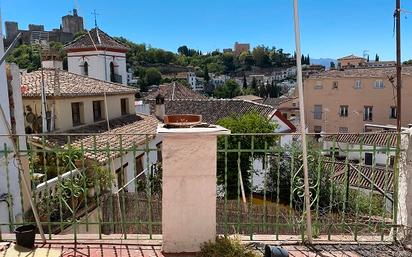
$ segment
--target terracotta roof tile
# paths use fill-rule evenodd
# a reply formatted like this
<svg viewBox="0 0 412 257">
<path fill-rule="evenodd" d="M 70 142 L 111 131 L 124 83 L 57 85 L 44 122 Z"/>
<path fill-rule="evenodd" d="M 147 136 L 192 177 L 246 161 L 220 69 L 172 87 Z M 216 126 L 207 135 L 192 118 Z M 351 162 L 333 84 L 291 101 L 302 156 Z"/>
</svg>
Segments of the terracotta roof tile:
<svg viewBox="0 0 412 257">
<path fill-rule="evenodd" d="M 271 106 L 265 105 L 250 101 L 235 99 L 207 99 L 203 100 L 182 100 L 166 101 L 165 104 L 166 114 L 195 114 L 202 115 L 203 121 L 208 123 L 215 124 L 220 119 L 232 116 L 239 116 L 246 113 L 254 111 L 260 114 L 265 117 L 268 117 L 274 113 L 275 109 Z"/>
<path fill-rule="evenodd" d="M 44 84 L 47 96 L 67 96 L 71 97 L 76 96 L 86 96 L 103 95 L 105 92 L 107 95 L 128 94 L 133 94 L 137 92 L 137 89 L 120 84 L 103 81 L 57 69 L 43 69 Z M 42 81 L 42 72 L 40 70 L 29 73 L 24 73 L 21 78 L 22 96 L 25 97 L 40 97 Z"/>
<path fill-rule="evenodd" d="M 354 68 L 342 70 L 329 70 L 317 73 L 310 75 L 309 79 L 332 78 L 379 78 L 386 79 L 389 77 L 396 75 L 396 67 L 371 67 L 369 68 Z M 402 66 L 402 74 L 410 76 L 412 75 L 412 66 Z"/>
<path fill-rule="evenodd" d="M 76 39 L 72 41 L 65 45 L 65 50 L 70 52 L 72 50 L 95 48 L 95 47 L 100 48 L 107 48 L 124 51 L 128 51 L 129 47 L 118 41 L 104 32 L 98 28 L 93 28 L 93 29 Z"/>
<path fill-rule="evenodd" d="M 233 99 L 247 100 L 261 103 L 262 103 L 263 100 L 264 99 L 258 96 L 252 95 L 240 95 L 242 96 L 238 96 Z"/>
<path fill-rule="evenodd" d="M 377 166 L 376 167 L 356 164 L 352 164 L 349 173 L 349 180 L 350 186 L 362 188 L 367 189 L 371 189 L 371 184 L 368 180 L 372 181 L 374 184 L 384 191 L 388 192 L 393 192 L 393 170 L 389 168 Z M 325 170 L 332 170 L 334 173 L 333 179 L 341 183 L 345 183 L 346 181 L 347 165 L 343 162 L 336 162 L 328 161 L 324 163 Z"/>
<path fill-rule="evenodd" d="M 155 100 L 158 95 L 161 94 L 165 99 L 166 100 L 170 100 L 175 99 L 173 100 L 182 99 L 207 99 L 207 97 L 198 93 L 183 85 L 177 83 L 175 84 L 171 83 L 171 84 L 160 85 L 159 87 L 160 88 L 155 91 L 149 93 L 144 99 L 147 100 Z"/>
<path fill-rule="evenodd" d="M 377 133 L 355 134 L 342 134 L 326 136 L 324 139 L 324 141 L 347 143 L 361 145 L 361 141 L 363 145 L 369 145 L 374 146 L 372 145 L 383 147 L 387 147 L 389 143 L 389 147 L 396 147 L 396 133 L 390 132 L 381 132 Z"/>
<path fill-rule="evenodd" d="M 110 120 L 110 132 L 107 128 L 107 122 L 105 121 L 70 130 L 64 133 L 66 135 L 51 135 L 47 136 L 47 140 L 48 144 L 63 147 L 66 143 L 67 145 L 69 138 L 72 145 L 76 147 L 81 148 L 85 151 L 85 157 L 96 161 L 100 163 L 106 163 L 111 158 L 117 158 L 132 148 L 146 143 L 146 139 L 152 139 L 156 133 L 157 126 L 158 122 L 157 119 L 151 116 L 144 115 L 138 114 L 140 115 L 129 115 Z M 120 146 L 124 149 L 123 153 L 119 151 Z M 104 150 L 106 149 L 110 149 L 110 153 Z M 70 137 L 66 136 L 70 134 Z"/>
</svg>

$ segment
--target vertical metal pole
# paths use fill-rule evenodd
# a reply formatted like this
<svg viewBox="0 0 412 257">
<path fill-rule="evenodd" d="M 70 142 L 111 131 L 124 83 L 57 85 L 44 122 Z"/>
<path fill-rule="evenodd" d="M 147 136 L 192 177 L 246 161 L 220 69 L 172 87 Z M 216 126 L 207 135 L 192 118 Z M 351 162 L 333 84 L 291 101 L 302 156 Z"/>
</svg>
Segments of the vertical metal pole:
<svg viewBox="0 0 412 257">
<path fill-rule="evenodd" d="M 308 168 L 307 147 L 305 117 L 303 91 L 302 66 L 300 56 L 301 56 L 300 35 L 300 30 L 298 8 L 298 0 L 294 0 L 294 27 L 295 35 L 296 53 L 297 75 L 297 81 L 299 93 L 299 102 L 300 118 L 300 122 L 302 142 L 303 160 L 304 182 L 304 188 L 306 216 L 306 230 L 308 243 L 312 243 L 312 222 L 311 217 L 310 196 L 309 187 Z"/>
<path fill-rule="evenodd" d="M 46 133 L 48 132 L 47 127 L 47 123 L 46 104 L 46 93 L 44 79 L 44 74 L 42 64 L 41 65 L 41 104 L 42 125 L 42 133 Z"/>
<path fill-rule="evenodd" d="M 396 87 L 397 93 L 397 133 L 396 150 L 395 157 L 394 180 L 394 198 L 393 211 L 394 229 L 393 238 L 396 242 L 397 236 L 397 229 L 396 225 L 398 224 L 398 192 L 399 190 L 398 185 L 400 161 L 401 134 L 401 125 L 402 127 L 401 118 L 401 107 L 402 109 L 401 101 L 402 77 L 401 48 L 401 42 L 400 17 L 401 9 L 400 0 L 396 0 L 396 9 L 394 14 L 396 21 L 396 67 L 397 83 Z"/>
</svg>

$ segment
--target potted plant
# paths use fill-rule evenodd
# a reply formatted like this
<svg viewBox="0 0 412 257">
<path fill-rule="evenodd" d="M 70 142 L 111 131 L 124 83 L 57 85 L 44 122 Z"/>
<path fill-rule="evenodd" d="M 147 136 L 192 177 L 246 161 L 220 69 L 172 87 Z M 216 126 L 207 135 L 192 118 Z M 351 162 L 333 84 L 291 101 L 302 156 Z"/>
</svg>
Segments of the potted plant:
<svg viewBox="0 0 412 257">
<path fill-rule="evenodd" d="M 35 238 L 36 231 L 37 227 L 33 225 L 24 225 L 17 227 L 14 231 L 16 238 L 16 244 L 23 247 L 31 249 L 34 248 Z"/>
</svg>

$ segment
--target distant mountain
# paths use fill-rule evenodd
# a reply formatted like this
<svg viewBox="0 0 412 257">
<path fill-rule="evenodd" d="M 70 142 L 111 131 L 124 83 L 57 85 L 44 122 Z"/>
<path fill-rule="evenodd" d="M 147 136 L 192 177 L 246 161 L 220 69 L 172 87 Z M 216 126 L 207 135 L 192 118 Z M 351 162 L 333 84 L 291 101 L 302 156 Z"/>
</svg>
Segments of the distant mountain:
<svg viewBox="0 0 412 257">
<path fill-rule="evenodd" d="M 315 64 L 322 65 L 326 67 L 326 69 L 329 69 L 330 67 L 330 63 L 333 62 L 335 63 L 335 66 L 337 66 L 337 60 L 329 58 L 323 58 L 315 59 L 311 58 L 310 60 L 310 64 Z"/>
</svg>

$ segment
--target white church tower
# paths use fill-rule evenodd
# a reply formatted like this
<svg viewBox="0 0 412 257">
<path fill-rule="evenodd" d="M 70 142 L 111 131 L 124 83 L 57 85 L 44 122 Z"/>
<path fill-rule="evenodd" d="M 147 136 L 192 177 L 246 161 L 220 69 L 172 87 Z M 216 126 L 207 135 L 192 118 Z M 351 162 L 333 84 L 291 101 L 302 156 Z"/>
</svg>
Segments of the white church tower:
<svg viewBox="0 0 412 257">
<path fill-rule="evenodd" d="M 127 84 L 126 54 L 129 48 L 96 27 L 80 37 L 66 45 L 65 49 L 67 53 L 68 63 L 68 71 L 77 74 L 82 75 L 101 80 L 117 83 Z"/>
</svg>

